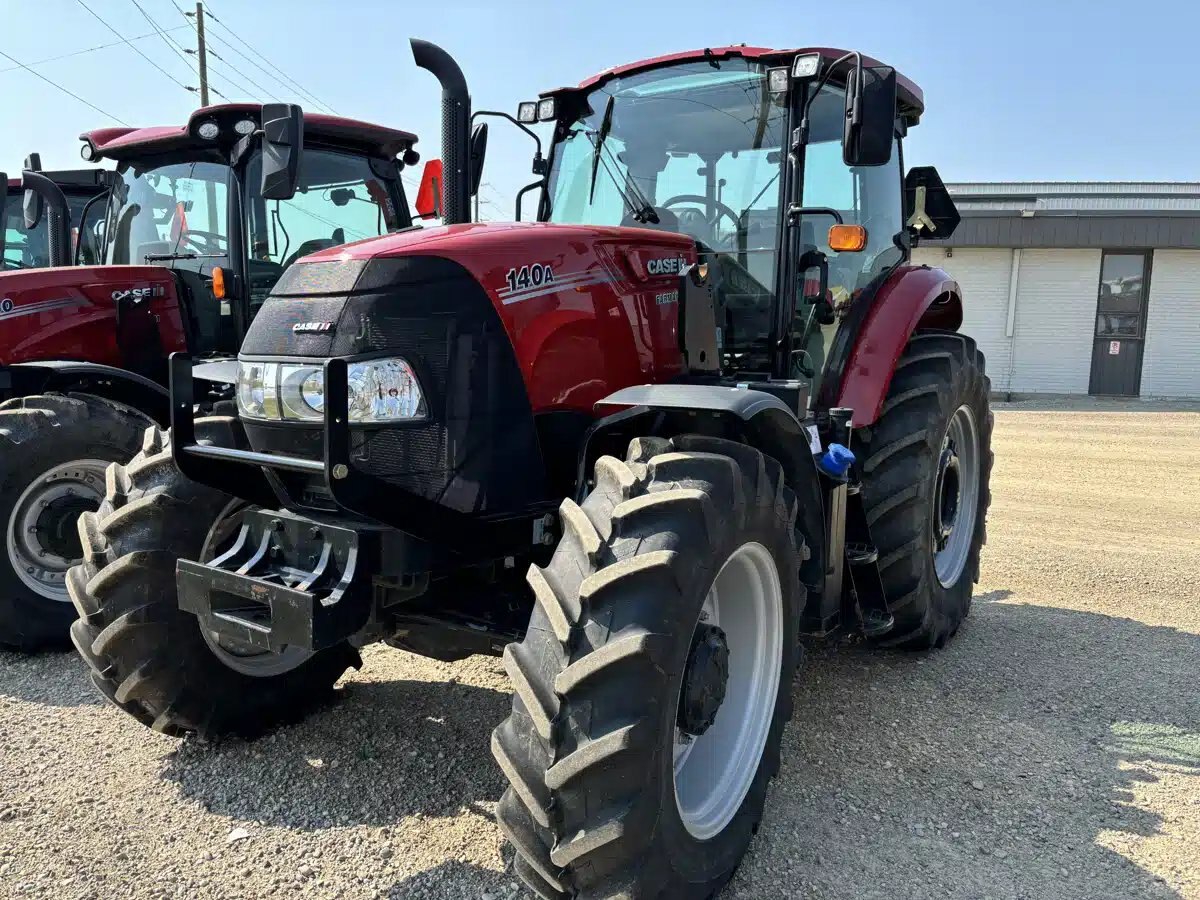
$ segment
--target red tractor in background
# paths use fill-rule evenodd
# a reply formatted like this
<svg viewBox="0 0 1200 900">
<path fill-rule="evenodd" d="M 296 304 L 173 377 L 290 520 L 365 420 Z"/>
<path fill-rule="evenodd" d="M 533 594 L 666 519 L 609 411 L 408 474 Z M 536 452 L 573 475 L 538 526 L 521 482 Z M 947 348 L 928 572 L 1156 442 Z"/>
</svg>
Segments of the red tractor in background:
<svg viewBox="0 0 1200 900">
<path fill-rule="evenodd" d="M 71 264 L 72 259 L 86 265 L 98 262 L 97 234 L 104 210 L 103 199 L 108 187 L 108 173 L 101 169 L 42 171 L 40 155 L 35 153 L 25 159 L 24 171 L 32 174 L 30 181 L 39 177 L 49 179 L 54 187 L 38 184 L 38 188 L 25 188 L 27 178 L 9 178 L 0 171 L 0 183 L 6 187 L 6 193 L 0 197 L 0 253 L 5 271 Z M 65 225 L 69 239 L 69 246 L 56 247 L 51 244 L 61 231 L 61 226 L 52 221 L 65 205 L 68 215 Z M 62 194 L 47 206 L 42 194 L 54 191 L 55 186 Z M 12 202 L 20 194 L 22 203 Z M 50 216 L 43 214 L 48 207 Z"/>
<path fill-rule="evenodd" d="M 65 644 L 74 615 L 62 580 L 81 554 L 75 522 L 81 512 L 99 507 L 108 463 L 127 460 L 140 449 L 145 428 L 167 420 L 167 356 L 181 350 L 202 358 L 232 357 L 258 307 L 289 264 L 309 252 L 402 229 L 411 221 L 399 172 L 417 160 L 412 133 L 343 118 L 303 114 L 297 106 L 234 104 L 198 109 L 183 127 L 107 128 L 81 134 L 86 161 L 113 160 L 116 171 L 92 174 L 108 179 L 77 215 L 71 206 L 77 189 L 51 173 L 25 172 L 19 186 L 26 189 L 23 204 L 8 204 L 49 247 L 47 260 L 24 248 L 0 276 L 0 528 L 5 538 L 0 558 L 0 645 L 30 650 L 49 644 Z M 209 365 L 201 396 L 204 403 L 219 401 L 235 375 Z M 71 222 L 85 222 L 71 264 Z"/>
<path fill-rule="evenodd" d="M 891 69 L 854 51 L 717 47 L 624 65 L 520 107 L 518 121 L 546 121 L 554 133 L 535 223 L 470 224 L 468 206 L 485 149 L 461 70 L 441 48 L 414 40 L 415 59 L 443 84 L 442 224 L 319 252 L 284 272 L 244 337 L 237 363 L 236 415 L 196 418 L 191 359 L 172 357 L 170 432 L 151 429 L 141 454 L 109 469 L 103 506 L 78 520 L 85 560 L 66 579 L 79 613 L 71 634 L 103 695 L 143 723 L 166 734 L 250 732 L 299 713 L 329 690 L 370 640 L 449 661 L 477 653 L 500 654 L 513 686 L 512 714 L 492 732 L 491 749 L 509 784 L 496 815 L 516 849 L 515 871 L 543 898 L 710 898 L 731 876 L 758 825 L 792 703 L 801 636 L 858 635 L 876 645 L 920 649 L 942 646 L 967 617 L 985 535 L 992 421 L 983 357 L 960 327 L 963 296 L 945 272 L 908 263 L 920 233 L 950 234 L 959 216 L 933 168 L 902 169 L 901 141 L 923 112 L 922 91 Z"/>
</svg>

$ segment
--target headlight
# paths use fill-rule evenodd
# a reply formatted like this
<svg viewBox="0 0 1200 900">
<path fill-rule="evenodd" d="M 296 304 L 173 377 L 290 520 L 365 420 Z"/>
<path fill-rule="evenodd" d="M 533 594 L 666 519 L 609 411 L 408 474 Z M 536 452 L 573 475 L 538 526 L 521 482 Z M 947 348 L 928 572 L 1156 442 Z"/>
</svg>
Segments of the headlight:
<svg viewBox="0 0 1200 900">
<path fill-rule="evenodd" d="M 325 398 L 323 367 L 304 364 L 285 364 L 239 361 L 237 393 L 239 413 L 245 418 L 319 421 L 323 419 Z M 399 357 L 351 363 L 348 367 L 348 406 L 350 422 L 375 423 L 424 419 L 428 414 L 425 399 L 419 383 L 410 365 Z"/>
</svg>

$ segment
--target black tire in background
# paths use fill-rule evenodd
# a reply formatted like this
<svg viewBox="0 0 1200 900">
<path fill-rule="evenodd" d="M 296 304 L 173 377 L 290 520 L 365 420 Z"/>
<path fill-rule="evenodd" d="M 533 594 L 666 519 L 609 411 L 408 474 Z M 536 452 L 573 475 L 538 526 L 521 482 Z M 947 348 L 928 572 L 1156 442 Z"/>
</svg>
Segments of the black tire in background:
<svg viewBox="0 0 1200 900">
<path fill-rule="evenodd" d="M 899 360 L 878 423 L 858 433 L 866 514 L 879 552 L 879 567 L 896 626 L 876 642 L 881 645 L 918 650 L 941 646 L 954 635 L 969 612 L 974 582 L 978 582 L 980 551 L 986 540 L 985 520 L 990 500 L 992 414 L 989 405 L 990 383 L 985 373 L 985 359 L 973 340 L 956 332 L 920 331 L 912 336 Z M 958 577 L 941 579 L 936 566 L 938 506 L 942 501 L 946 467 L 942 459 L 947 452 L 965 454 L 965 447 L 948 448 L 954 416 L 973 427 L 976 438 L 976 484 L 972 509 L 956 510 L 961 525 L 973 511 Z"/>
<path fill-rule="evenodd" d="M 128 461 L 137 451 L 150 418 L 136 410 L 90 394 L 48 394 L 14 398 L 0 404 L 0 527 L 5 534 L 0 556 L 0 645 L 27 652 L 50 647 L 69 647 L 69 628 L 76 615 L 65 588 L 66 571 L 80 556 L 76 525 L 80 513 L 98 508 L 104 489 L 104 469 L 108 463 Z"/>
<path fill-rule="evenodd" d="M 356 649 L 345 643 L 305 656 L 297 666 L 276 673 L 255 675 L 233 668 L 218 656 L 195 616 L 178 608 L 174 567 L 178 558 L 201 559 L 211 528 L 230 510 L 232 497 L 186 479 L 173 463 L 168 433 L 153 426 L 146 430 L 143 449 L 128 465 L 113 465 L 108 469 L 105 500 L 99 512 L 83 514 L 78 523 L 85 559 L 68 574 L 68 588 L 80 617 L 70 629 L 75 647 L 90 667 L 93 682 L 108 699 L 147 726 L 169 735 L 236 733 L 251 737 L 278 723 L 296 721 L 313 706 L 330 697 L 335 681 L 350 667 L 362 664 Z M 235 443 L 232 417 L 208 417 L 196 420 L 197 440 L 233 447 Z"/>
<path fill-rule="evenodd" d="M 515 689 L 511 716 L 493 732 L 492 751 L 510 784 L 498 806 L 498 820 L 517 850 L 515 869 L 532 891 L 548 899 L 627 897 L 707 898 L 727 881 L 742 858 L 761 817 L 768 782 L 778 770 L 780 737 L 792 710 L 791 683 L 798 659 L 797 627 L 803 598 L 795 533 L 796 502 L 778 464 L 752 448 L 715 438 L 687 437 L 633 440 L 626 462 L 605 456 L 596 462 L 596 487 L 580 507 L 568 500 L 562 504 L 563 536 L 548 566 L 529 570 L 536 604 L 524 642 L 506 647 L 504 662 Z M 779 678 L 773 689 L 764 678 L 752 750 L 728 758 L 745 760 L 744 777 L 724 800 L 725 816 L 699 824 L 701 817 L 688 818 L 676 776 L 679 734 L 691 689 L 681 697 L 686 663 L 696 658 L 711 586 L 747 551 L 777 575 L 774 608 L 773 650 L 759 669 Z M 703 741 L 722 727 L 722 715 L 741 723 L 732 674 L 727 697 L 705 730 L 696 731 L 694 753 L 706 752 Z M 734 672 L 745 646 L 723 610 L 716 623 L 729 628 L 729 671 Z"/>
</svg>

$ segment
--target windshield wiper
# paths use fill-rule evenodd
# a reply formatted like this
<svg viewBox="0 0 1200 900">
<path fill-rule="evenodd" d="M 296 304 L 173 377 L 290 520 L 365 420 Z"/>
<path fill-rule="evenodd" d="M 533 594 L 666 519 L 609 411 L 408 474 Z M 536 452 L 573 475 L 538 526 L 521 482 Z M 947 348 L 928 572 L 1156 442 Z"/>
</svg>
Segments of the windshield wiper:
<svg viewBox="0 0 1200 900">
<path fill-rule="evenodd" d="M 169 261 L 173 260 L 190 259 L 223 258 L 228 255 L 224 253 L 213 253 L 201 254 L 190 252 L 154 254 L 145 254 L 142 259 L 146 262 Z"/>
<path fill-rule="evenodd" d="M 611 125 L 614 105 L 615 95 L 609 95 L 600 126 L 595 138 L 592 142 L 594 147 L 594 154 L 592 164 L 589 188 L 589 205 L 593 204 L 595 185 L 601 158 L 601 151 L 611 129 Z"/>
<path fill-rule="evenodd" d="M 610 167 L 609 162 L 618 165 L 610 150 L 604 144 L 611 130 L 612 118 L 615 96 L 610 94 L 599 130 L 594 134 L 585 132 L 593 144 L 594 152 L 589 190 L 589 205 L 593 203 L 596 180 L 599 168 L 602 163 L 606 172 L 624 203 L 631 211 L 633 217 L 637 222 L 658 224 L 660 219 L 653 207 L 632 178 L 627 178 L 624 186 Z"/>
</svg>

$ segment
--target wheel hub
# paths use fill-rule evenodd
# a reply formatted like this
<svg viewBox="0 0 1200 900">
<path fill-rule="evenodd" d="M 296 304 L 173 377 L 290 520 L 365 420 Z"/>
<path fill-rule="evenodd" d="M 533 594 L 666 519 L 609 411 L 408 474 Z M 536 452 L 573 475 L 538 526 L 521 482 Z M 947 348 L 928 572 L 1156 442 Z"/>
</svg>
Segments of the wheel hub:
<svg viewBox="0 0 1200 900">
<path fill-rule="evenodd" d="M 939 461 L 938 484 L 938 498 L 935 504 L 935 541 L 938 550 L 943 550 L 953 531 L 957 520 L 961 497 L 961 488 L 959 459 L 954 442 L 947 439 Z"/>
<path fill-rule="evenodd" d="M 714 723 L 719 709 L 725 698 L 729 672 L 729 649 L 725 633 L 716 625 L 700 625 L 695 631 L 684 674 L 677 720 L 678 727 L 686 734 L 697 736 L 704 734 Z"/>
<path fill-rule="evenodd" d="M 81 513 L 98 509 L 104 493 L 106 460 L 84 459 L 55 466 L 32 480 L 17 500 L 8 522 L 6 545 L 9 563 L 20 580 L 36 594 L 50 600 L 69 602 L 65 586 L 66 571 L 83 555 L 76 523 Z"/>
<path fill-rule="evenodd" d="M 931 506 L 931 549 L 936 574 L 943 587 L 949 588 L 957 584 L 966 570 L 976 532 L 981 474 L 979 433 L 973 412 L 967 405 L 962 405 L 952 415 L 942 442 Z"/>
</svg>

